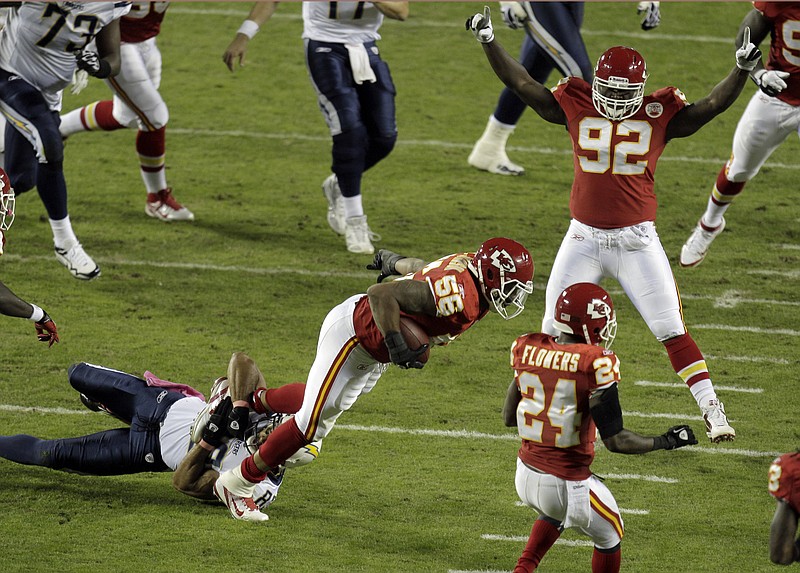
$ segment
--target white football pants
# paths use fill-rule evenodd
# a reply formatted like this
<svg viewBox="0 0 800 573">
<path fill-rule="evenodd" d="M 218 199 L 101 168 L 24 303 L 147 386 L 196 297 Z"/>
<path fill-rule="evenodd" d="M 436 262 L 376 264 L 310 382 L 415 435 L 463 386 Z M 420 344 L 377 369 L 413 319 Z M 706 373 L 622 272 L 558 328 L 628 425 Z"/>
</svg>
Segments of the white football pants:
<svg viewBox="0 0 800 573">
<path fill-rule="evenodd" d="M 652 222 L 645 222 L 634 226 L 615 229 L 601 229 L 589 226 L 573 219 L 556 256 L 546 289 L 546 303 L 542 326 L 543 332 L 553 335 L 559 334 L 553 325 L 554 310 L 558 297 L 566 287 L 576 283 L 585 282 L 599 284 L 603 278 L 613 278 L 617 280 L 656 338 L 661 341 L 686 333 L 678 291 L 668 259 Z"/>
<path fill-rule="evenodd" d="M 166 125 L 169 118 L 168 109 L 158 90 L 161 79 L 162 58 L 156 42 L 156 36 L 145 41 L 136 43 L 124 43 L 120 45 L 121 65 L 120 73 L 116 76 L 105 80 L 114 93 L 113 104 L 113 116 L 116 121 L 129 128 L 136 128 L 143 131 L 154 131 Z"/>
</svg>

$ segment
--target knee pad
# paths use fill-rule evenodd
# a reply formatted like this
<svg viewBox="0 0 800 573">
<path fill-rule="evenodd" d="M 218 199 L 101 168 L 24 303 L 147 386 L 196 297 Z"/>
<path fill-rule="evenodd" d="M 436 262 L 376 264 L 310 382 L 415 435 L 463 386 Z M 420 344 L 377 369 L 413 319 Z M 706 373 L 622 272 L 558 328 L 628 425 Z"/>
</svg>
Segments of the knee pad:
<svg viewBox="0 0 800 573">
<path fill-rule="evenodd" d="M 385 157 L 393 150 L 397 139 L 397 133 L 387 136 L 380 136 L 369 139 L 369 154 L 371 159 L 376 162 Z"/>
</svg>

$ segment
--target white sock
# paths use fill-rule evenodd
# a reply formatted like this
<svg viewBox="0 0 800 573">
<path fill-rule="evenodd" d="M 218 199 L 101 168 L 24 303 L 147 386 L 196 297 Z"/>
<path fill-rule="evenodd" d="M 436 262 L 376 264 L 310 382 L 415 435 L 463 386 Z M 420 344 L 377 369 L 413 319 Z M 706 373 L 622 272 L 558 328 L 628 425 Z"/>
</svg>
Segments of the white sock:
<svg viewBox="0 0 800 573">
<path fill-rule="evenodd" d="M 690 390 L 697 403 L 701 408 L 708 405 L 708 400 L 716 400 L 717 398 L 714 388 L 710 379 L 708 379 L 697 383 L 690 387 Z"/>
<path fill-rule="evenodd" d="M 353 197 L 342 197 L 346 219 L 347 218 L 365 215 L 362 204 L 362 195 L 359 194 Z"/>
<path fill-rule="evenodd" d="M 80 117 L 81 113 L 84 108 L 78 108 L 61 116 L 61 122 L 59 126 L 59 130 L 62 136 L 66 137 L 82 131 L 87 131 Z"/>
<path fill-rule="evenodd" d="M 54 245 L 59 248 L 67 250 L 79 242 L 78 241 L 72 228 L 69 216 L 67 215 L 64 219 L 58 220 L 49 219 L 49 221 L 53 234 Z"/>
</svg>

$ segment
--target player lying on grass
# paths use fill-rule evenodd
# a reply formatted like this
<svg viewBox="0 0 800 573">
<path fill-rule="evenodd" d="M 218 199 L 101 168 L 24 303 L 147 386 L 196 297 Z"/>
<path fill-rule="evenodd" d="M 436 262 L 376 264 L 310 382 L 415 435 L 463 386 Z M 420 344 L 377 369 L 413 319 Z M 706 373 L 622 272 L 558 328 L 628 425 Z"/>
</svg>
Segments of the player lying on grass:
<svg viewBox="0 0 800 573">
<path fill-rule="evenodd" d="M 280 389 L 267 390 L 263 375 L 253 361 L 244 353 L 234 353 L 228 365 L 227 377 L 216 380 L 208 404 L 200 392 L 188 386 L 160 380 L 148 371 L 140 378 L 124 372 L 81 362 L 70 367 L 68 373 L 70 383 L 81 395 L 81 401 L 91 410 L 104 411 L 124 422 L 127 426 L 78 437 L 48 440 L 26 435 L 0 436 L 0 457 L 23 464 L 98 476 L 174 471 L 173 485 L 184 494 L 204 500 L 214 500 L 213 485 L 220 472 L 239 465 L 284 418 L 283 414 L 251 415 L 246 401 L 255 394 L 263 402 L 269 403 L 274 411 L 284 409 L 297 411 L 301 403 L 291 397 L 302 396 L 302 384 L 289 384 Z M 269 474 L 259 485 L 253 497 L 254 507 L 266 507 L 273 501 L 282 482 L 285 467 L 281 466 Z M 290 459 L 285 466 L 301 465 L 315 459 L 319 443 L 314 443 Z"/>
<path fill-rule="evenodd" d="M 608 450 L 619 453 L 640 454 L 662 449 L 670 450 L 698 443 L 688 425 L 673 426 L 660 436 L 647 437 L 624 428 L 617 387 L 620 380 L 618 357 L 609 349 L 616 334 L 616 320 L 612 299 L 605 290 L 591 283 L 580 283 L 567 287 L 558 298 L 555 309 L 555 325 L 560 332 L 556 337 L 542 333 L 522 335 L 512 345 L 511 360 L 515 375 L 509 387 L 503 411 L 506 426 L 517 426 L 522 442 L 517 461 L 516 488 L 521 501 L 540 512 L 513 573 L 528 573 L 535 570 L 543 557 L 565 528 L 574 527 L 592 539 L 595 545 L 591 568 L 592 573 L 616 573 L 620 571 L 623 524 L 615 498 L 610 491 L 591 471 L 597 430 Z"/>
</svg>

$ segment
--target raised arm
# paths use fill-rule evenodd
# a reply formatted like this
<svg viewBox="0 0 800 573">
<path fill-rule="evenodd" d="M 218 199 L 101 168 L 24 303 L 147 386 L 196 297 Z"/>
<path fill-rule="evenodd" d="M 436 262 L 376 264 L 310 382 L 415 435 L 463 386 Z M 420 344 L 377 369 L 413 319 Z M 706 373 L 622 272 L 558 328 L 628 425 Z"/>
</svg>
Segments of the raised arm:
<svg viewBox="0 0 800 573">
<path fill-rule="evenodd" d="M 397 20 L 404 21 L 408 18 L 409 12 L 409 5 L 408 1 L 389 1 L 385 2 L 374 2 L 374 5 L 385 17 Z"/>
<path fill-rule="evenodd" d="M 550 90 L 533 79 L 524 67 L 512 57 L 508 53 L 495 39 L 492 27 L 489 8 L 485 7 L 485 12 L 476 14 L 467 20 L 466 28 L 471 31 L 482 45 L 487 58 L 493 70 L 500 80 L 524 102 L 548 122 L 563 125 L 567 124 L 565 114 Z"/>
<path fill-rule="evenodd" d="M 666 136 L 668 140 L 681 137 L 686 137 L 696 132 L 704 125 L 728 108 L 734 102 L 741 92 L 751 71 L 755 68 L 761 57 L 761 52 L 750 40 L 750 28 L 745 26 L 741 36 L 741 46 L 735 53 L 736 64 L 726 78 L 716 85 L 708 96 L 692 104 L 686 106 L 674 116 L 667 127 Z"/>
<path fill-rule="evenodd" d="M 247 19 L 243 22 L 232 41 L 224 53 L 222 58 L 228 68 L 231 72 L 235 71 L 235 62 L 240 66 L 245 65 L 245 61 L 248 43 L 255 35 L 263 24 L 267 22 L 272 16 L 276 9 L 278 2 L 266 0 L 268 1 L 259 1 L 254 4 Z"/>
<path fill-rule="evenodd" d="M 227 421 L 228 433 L 232 436 L 242 439 L 249 423 L 250 408 L 248 399 L 258 387 L 267 387 L 263 374 L 253 360 L 246 354 L 242 352 L 234 352 L 229 362 L 227 373 L 230 395 L 232 402 L 232 408 Z"/>
</svg>

